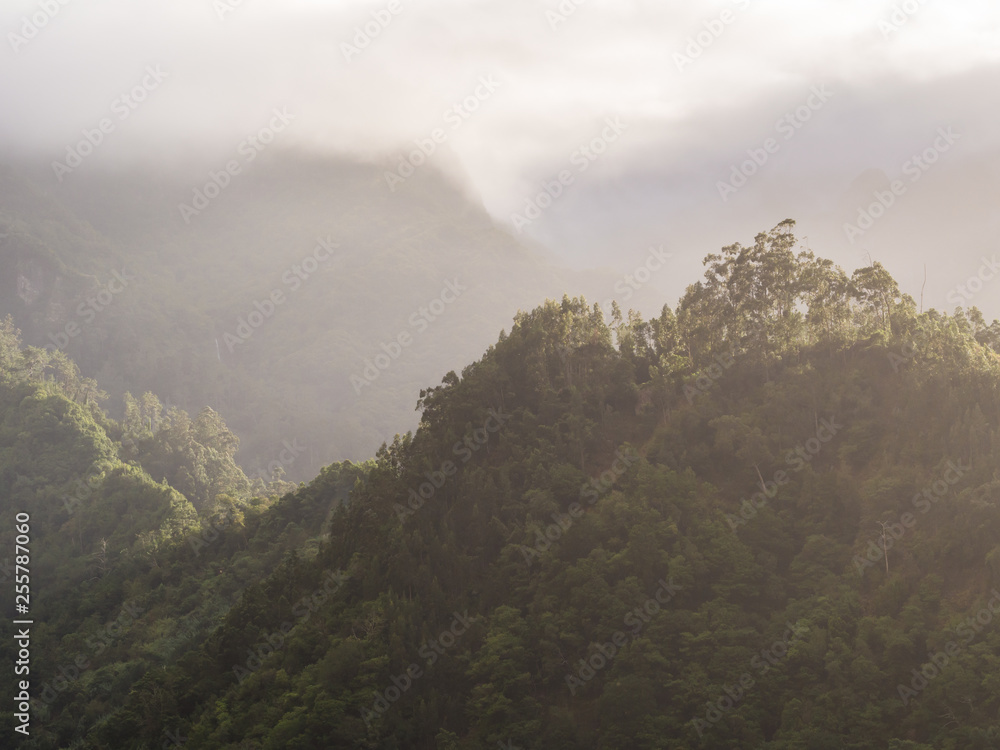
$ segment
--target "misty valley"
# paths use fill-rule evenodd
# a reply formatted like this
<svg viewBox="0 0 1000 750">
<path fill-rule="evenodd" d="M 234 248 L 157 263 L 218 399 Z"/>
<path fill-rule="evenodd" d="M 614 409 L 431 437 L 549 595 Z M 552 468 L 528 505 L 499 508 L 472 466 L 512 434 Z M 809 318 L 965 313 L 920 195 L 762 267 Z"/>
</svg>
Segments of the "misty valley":
<svg viewBox="0 0 1000 750">
<path fill-rule="evenodd" d="M 0 9 L 0 563 L 0 749 L 62 750 L 1000 750 L 1000 86 L 1000 5 L 967 1 L 862 3 L 429 0 L 172 0 L 7 0 Z"/>
</svg>

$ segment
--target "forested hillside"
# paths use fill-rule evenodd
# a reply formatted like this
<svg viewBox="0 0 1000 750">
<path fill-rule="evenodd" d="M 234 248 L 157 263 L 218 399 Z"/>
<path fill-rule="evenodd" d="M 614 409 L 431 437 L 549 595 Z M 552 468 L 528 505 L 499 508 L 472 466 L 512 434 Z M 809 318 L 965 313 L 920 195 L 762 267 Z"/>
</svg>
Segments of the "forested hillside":
<svg viewBox="0 0 1000 750">
<path fill-rule="evenodd" d="M 65 357 L 21 347 L 9 322 L 0 345 L 0 492 L 6 525 L 18 510 L 31 512 L 36 528 L 36 673 L 46 675 L 28 748 L 66 748 L 513 748 L 658 749 L 715 748 L 955 750 L 1000 746 L 1000 321 L 988 325 L 977 310 L 920 311 L 879 263 L 849 273 L 799 247 L 789 220 L 743 245 L 707 257 L 705 277 L 653 320 L 568 297 L 520 313 L 480 359 L 419 393 L 420 428 L 384 444 L 370 462 L 333 464 L 307 485 L 251 483 L 233 462 L 238 443 L 215 411 L 165 413 L 154 395 L 125 399 L 118 422 L 101 411 L 99 383 L 83 379 Z M 90 490 L 67 513 L 65 498 L 81 478 Z"/>
<path fill-rule="evenodd" d="M 285 553 L 312 555 L 332 510 L 364 474 L 364 468 L 348 462 L 327 466 L 311 486 L 323 489 L 322 498 L 305 489 L 279 500 L 295 484 L 248 479 L 233 461 L 239 443 L 216 412 L 206 407 L 193 418 L 178 408 L 165 409 L 151 392 L 137 399 L 126 393 L 121 422 L 110 419 L 100 406 L 108 397 L 61 352 L 23 346 L 9 318 L 0 322 L 0 506 L 3 510 L 0 581 L 14 587 L 13 520 L 17 511 L 31 514 L 31 611 L 40 627 L 34 631 L 32 675 L 40 725 L 31 740 L 39 747 L 69 747 L 86 726 L 120 702 L 143 673 L 199 644 L 217 626 L 245 585 L 275 571 Z M 13 600 L 4 600 L 4 658 L 14 659 L 12 635 Z M 13 716 L 3 713 L 4 730 L 13 733 Z M 13 690 L 12 672 L 4 670 L 3 683 Z"/>
</svg>

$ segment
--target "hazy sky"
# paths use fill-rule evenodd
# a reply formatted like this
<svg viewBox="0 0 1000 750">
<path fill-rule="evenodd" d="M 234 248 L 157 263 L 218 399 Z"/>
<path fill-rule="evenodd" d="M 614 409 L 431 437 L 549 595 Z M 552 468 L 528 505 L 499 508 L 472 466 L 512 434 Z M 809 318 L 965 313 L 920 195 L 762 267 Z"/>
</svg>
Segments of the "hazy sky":
<svg viewBox="0 0 1000 750">
<path fill-rule="evenodd" d="M 7 2 L 0 11 L 4 45 L 0 53 L 0 138 L 7 152 L 55 160 L 105 117 L 114 124 L 94 159 L 187 164 L 205 174 L 282 109 L 294 118 L 274 143 L 380 159 L 391 169 L 440 128 L 431 163 L 458 168 L 495 219 L 545 243 L 572 265 L 630 267 L 645 257 L 649 243 L 670 247 L 676 263 L 654 281 L 671 302 L 699 275 L 703 255 L 792 217 L 811 248 L 853 270 L 870 254 L 885 263 L 915 298 L 927 268 L 926 306 L 951 309 L 957 290 L 999 251 L 1000 5 L 988 1 L 826 2 L 747 0 L 724 2 L 524 2 L 517 0 L 351 2 L 224 0 Z M 562 174 L 566 179 L 557 199 L 525 227 L 511 217 Z M 992 317 L 1000 316 L 999 271 L 968 300 Z M 861 233 L 848 228 L 880 194 L 891 204 Z M 144 102 L 124 103 L 121 97 L 138 86 Z"/>
</svg>

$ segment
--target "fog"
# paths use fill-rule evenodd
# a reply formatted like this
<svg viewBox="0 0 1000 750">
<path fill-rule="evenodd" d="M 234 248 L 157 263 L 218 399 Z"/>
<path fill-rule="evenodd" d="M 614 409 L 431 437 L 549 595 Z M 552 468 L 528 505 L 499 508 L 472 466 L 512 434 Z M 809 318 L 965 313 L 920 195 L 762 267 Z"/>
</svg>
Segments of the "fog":
<svg viewBox="0 0 1000 750">
<path fill-rule="evenodd" d="M 666 300 L 674 300 L 698 274 L 702 255 L 792 217 L 814 250 L 852 270 L 870 255 L 884 263 L 916 298 L 927 266 L 925 304 L 951 310 L 955 290 L 995 252 L 998 145 L 997 135 L 1000 9 L 988 2 L 826 3 L 754 2 L 667 4 L 648 2 L 346 2 L 342 3 L 185 0 L 170 3 L 53 1 L 51 5 L 10 1 L 0 12 L 0 27 L 6 36 L 0 93 L 5 104 L 0 137 L 8 157 L 55 161 L 105 116 L 116 126 L 84 168 L 110 163 L 187 169 L 203 175 L 284 107 L 295 121 L 280 137 L 280 146 L 375 160 L 392 169 L 437 129 L 443 135 L 428 160 L 472 190 L 492 216 L 519 237 L 538 240 L 569 265 L 579 268 L 608 265 L 624 270 L 644 256 L 650 244 L 667 244 L 679 257 L 675 275 L 656 279 Z M 907 190 L 862 235 L 846 236 L 875 192 L 899 178 Z M 523 226 L 515 218 L 564 169 L 575 179 L 536 219 Z M 932 147 L 940 127 L 959 136 L 918 179 L 904 175 L 904 164 Z M 720 186 L 772 136 L 779 146 L 738 189 L 721 196 Z M 166 77 L 119 121 L 111 105 L 143 82 L 148 66 L 158 66 Z M 572 158 L 601 135 L 608 117 L 618 118 L 623 132 L 584 168 Z M 987 289 L 968 301 L 992 317 L 1000 315 L 1000 295 Z M 830 93 L 818 109 L 802 110 L 815 86 Z M 794 130 L 775 125 L 791 115 Z"/>
<path fill-rule="evenodd" d="M 331 748 L 656 750 L 999 747 L 1000 537 L 1000 5 L 994 0 L 421 0 L 4 0 L 0 13 L 0 578 L 9 585 L 0 695 L 16 708 L 0 723 L 32 748 Z"/>
</svg>

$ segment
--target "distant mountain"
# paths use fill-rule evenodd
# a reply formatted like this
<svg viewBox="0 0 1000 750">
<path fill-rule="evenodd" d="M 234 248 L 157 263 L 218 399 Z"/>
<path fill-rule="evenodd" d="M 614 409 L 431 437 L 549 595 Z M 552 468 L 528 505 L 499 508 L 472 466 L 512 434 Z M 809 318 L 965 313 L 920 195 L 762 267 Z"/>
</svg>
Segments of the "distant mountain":
<svg viewBox="0 0 1000 750">
<path fill-rule="evenodd" d="M 11 314 L 28 344 L 62 348 L 111 395 L 111 413 L 120 414 L 123 393 L 155 392 L 164 403 L 195 411 L 207 404 L 218 410 L 242 440 L 238 461 L 249 474 L 268 476 L 279 465 L 291 478 L 306 479 L 330 461 L 368 457 L 381 443 L 417 424 L 412 405 L 421 387 L 468 361 L 490 343 L 518 310 L 570 291 L 605 300 L 624 288 L 611 273 L 573 273 L 548 264 L 538 250 L 521 244 L 500 228 L 462 190 L 428 166 L 391 191 L 378 165 L 266 152 L 232 175 L 224 167 L 203 173 L 178 170 L 118 172 L 88 164 L 58 181 L 47 167 L 23 166 L 0 169 L 0 315 Z"/>
</svg>

